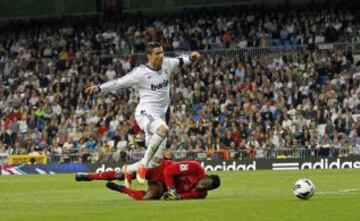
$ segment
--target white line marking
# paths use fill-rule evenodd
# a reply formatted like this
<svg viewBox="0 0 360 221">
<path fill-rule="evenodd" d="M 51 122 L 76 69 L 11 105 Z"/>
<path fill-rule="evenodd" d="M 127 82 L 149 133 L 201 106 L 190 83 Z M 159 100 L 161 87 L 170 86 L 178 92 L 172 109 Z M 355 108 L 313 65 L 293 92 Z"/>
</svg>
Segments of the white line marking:
<svg viewBox="0 0 360 221">
<path fill-rule="evenodd" d="M 280 168 L 273 168 L 273 170 L 299 170 L 299 168 L 297 167 L 284 167 Z"/>
<path fill-rule="evenodd" d="M 325 191 L 317 192 L 314 194 L 319 195 L 360 195 L 360 189 L 354 188 L 352 189 L 345 189 L 334 191 Z"/>
<path fill-rule="evenodd" d="M 273 165 L 272 163 L 273 167 L 277 167 L 292 166 L 299 166 L 299 163 L 273 163 Z"/>
</svg>

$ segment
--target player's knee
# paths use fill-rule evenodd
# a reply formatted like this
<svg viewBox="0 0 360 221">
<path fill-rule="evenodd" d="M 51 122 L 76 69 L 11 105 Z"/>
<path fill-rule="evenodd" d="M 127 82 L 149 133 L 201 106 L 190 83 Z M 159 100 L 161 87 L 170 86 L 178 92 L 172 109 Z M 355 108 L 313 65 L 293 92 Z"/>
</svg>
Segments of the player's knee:
<svg viewBox="0 0 360 221">
<path fill-rule="evenodd" d="M 156 131 L 156 133 L 163 137 L 166 137 L 167 136 L 169 131 L 169 127 L 166 125 L 161 125 Z"/>
<path fill-rule="evenodd" d="M 156 120 L 152 122 L 149 126 L 149 132 L 151 132 L 153 134 L 157 133 L 158 134 L 161 136 L 167 136 L 169 129 L 166 123 L 161 119 L 156 119 Z"/>
<path fill-rule="evenodd" d="M 163 158 L 156 157 L 154 156 L 151 161 L 150 163 L 151 163 L 156 167 L 160 165 L 162 163 L 163 159 Z"/>
</svg>

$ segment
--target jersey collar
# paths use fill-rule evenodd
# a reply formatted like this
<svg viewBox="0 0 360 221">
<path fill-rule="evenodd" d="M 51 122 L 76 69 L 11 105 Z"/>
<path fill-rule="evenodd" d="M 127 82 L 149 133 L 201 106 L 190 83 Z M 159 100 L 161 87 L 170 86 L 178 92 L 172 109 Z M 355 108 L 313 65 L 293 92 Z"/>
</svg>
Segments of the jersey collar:
<svg viewBox="0 0 360 221">
<path fill-rule="evenodd" d="M 145 64 L 146 67 L 153 71 L 158 71 L 162 68 L 160 67 L 157 69 L 152 68 L 147 64 Z"/>
</svg>

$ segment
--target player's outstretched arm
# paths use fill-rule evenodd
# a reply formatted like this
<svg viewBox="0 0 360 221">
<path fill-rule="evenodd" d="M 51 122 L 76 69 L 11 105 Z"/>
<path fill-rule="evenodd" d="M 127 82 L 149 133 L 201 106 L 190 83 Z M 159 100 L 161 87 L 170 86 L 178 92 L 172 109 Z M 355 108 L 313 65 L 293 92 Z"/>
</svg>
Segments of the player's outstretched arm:
<svg viewBox="0 0 360 221">
<path fill-rule="evenodd" d="M 170 63 L 171 70 L 173 70 L 176 68 L 186 66 L 200 59 L 201 57 L 200 53 L 196 51 L 194 51 L 189 54 L 191 55 L 185 54 L 175 58 L 167 58 Z"/>
<path fill-rule="evenodd" d="M 114 80 L 108 81 L 100 85 L 94 85 L 90 86 L 85 89 L 85 93 L 89 94 L 102 93 L 106 93 L 111 92 L 118 89 L 132 87 L 132 86 L 136 86 L 141 80 L 138 76 L 136 69 L 136 68 L 134 70 L 130 72 L 126 75 L 120 78 Z"/>
</svg>

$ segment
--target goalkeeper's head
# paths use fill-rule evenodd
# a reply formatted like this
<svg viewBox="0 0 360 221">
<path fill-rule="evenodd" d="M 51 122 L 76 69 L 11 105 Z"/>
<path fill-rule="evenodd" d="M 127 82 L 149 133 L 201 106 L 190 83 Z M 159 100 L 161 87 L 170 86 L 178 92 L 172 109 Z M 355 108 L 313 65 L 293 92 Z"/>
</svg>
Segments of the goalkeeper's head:
<svg viewBox="0 0 360 221">
<path fill-rule="evenodd" d="M 199 181 L 196 186 L 197 189 L 206 190 L 208 191 L 211 190 L 218 188 L 220 185 L 220 177 L 217 175 L 207 175 L 203 177 L 202 177 Z"/>
</svg>

